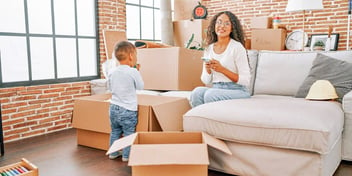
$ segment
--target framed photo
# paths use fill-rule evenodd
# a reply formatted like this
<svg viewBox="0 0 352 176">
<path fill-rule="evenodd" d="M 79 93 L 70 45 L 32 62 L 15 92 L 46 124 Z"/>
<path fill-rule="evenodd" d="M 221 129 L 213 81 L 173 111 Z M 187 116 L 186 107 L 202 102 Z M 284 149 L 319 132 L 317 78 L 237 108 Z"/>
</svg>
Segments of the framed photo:
<svg viewBox="0 0 352 176">
<path fill-rule="evenodd" d="M 325 44 L 323 45 L 326 46 L 327 41 L 330 40 L 330 50 L 332 51 L 336 51 L 338 47 L 339 34 L 337 33 L 332 33 L 330 36 L 330 38 L 328 38 L 328 34 L 313 34 L 311 35 L 310 44 L 310 48 L 312 52 L 315 44 L 316 43 L 319 41 L 321 41 Z"/>
</svg>

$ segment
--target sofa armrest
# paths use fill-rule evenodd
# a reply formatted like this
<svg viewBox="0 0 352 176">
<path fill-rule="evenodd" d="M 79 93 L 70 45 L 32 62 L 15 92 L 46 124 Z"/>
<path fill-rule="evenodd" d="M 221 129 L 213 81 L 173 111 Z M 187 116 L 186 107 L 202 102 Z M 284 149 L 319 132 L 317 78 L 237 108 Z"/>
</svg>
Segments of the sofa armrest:
<svg viewBox="0 0 352 176">
<path fill-rule="evenodd" d="M 342 136 L 342 159 L 345 160 L 352 161 L 352 91 L 349 91 L 343 98 L 342 103 L 342 107 L 344 111 L 344 128 Z"/>
<path fill-rule="evenodd" d="M 349 113 L 352 114 L 352 89 L 351 91 L 344 95 L 342 102 L 343 109 L 345 113 Z"/>
</svg>

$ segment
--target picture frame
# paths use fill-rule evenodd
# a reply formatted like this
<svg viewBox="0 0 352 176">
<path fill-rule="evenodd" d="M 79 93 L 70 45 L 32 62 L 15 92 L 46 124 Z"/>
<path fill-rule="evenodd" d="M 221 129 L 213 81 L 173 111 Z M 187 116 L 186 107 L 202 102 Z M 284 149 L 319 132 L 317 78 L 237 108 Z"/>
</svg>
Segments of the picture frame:
<svg viewBox="0 0 352 176">
<path fill-rule="evenodd" d="M 314 44 L 318 41 L 322 41 L 324 44 L 325 46 L 327 39 L 328 41 L 328 34 L 312 34 L 310 40 L 310 50 L 313 51 Z M 339 34 L 337 33 L 332 33 L 330 37 L 330 51 L 336 51 L 338 48 Z"/>
</svg>

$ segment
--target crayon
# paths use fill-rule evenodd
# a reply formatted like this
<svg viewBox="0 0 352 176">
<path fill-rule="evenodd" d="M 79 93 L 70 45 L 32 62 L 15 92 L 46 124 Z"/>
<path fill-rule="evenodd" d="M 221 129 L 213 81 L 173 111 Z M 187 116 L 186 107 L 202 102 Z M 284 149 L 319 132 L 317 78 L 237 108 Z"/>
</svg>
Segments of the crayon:
<svg viewBox="0 0 352 176">
<path fill-rule="evenodd" d="M 11 173 L 11 171 L 10 173 L 7 169 L 5 173 L 9 176 L 13 176 Z"/>
<path fill-rule="evenodd" d="M 16 175 L 12 170 L 8 169 L 8 171 L 11 175 L 12 176 L 16 176 Z"/>
<path fill-rule="evenodd" d="M 23 166 L 20 166 L 20 167 L 24 172 L 28 172 L 29 170 Z"/>
<path fill-rule="evenodd" d="M 16 168 L 12 168 L 12 170 L 16 175 L 20 175 L 20 173 L 19 170 L 18 172 Z"/>
<path fill-rule="evenodd" d="M 21 168 L 17 167 L 16 168 L 20 173 L 24 173 L 24 172 Z"/>
</svg>

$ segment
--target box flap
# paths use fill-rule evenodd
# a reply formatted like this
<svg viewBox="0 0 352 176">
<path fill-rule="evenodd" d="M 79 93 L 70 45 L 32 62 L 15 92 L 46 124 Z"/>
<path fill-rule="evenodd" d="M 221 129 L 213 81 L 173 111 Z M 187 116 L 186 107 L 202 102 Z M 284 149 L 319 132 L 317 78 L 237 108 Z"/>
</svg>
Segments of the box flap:
<svg viewBox="0 0 352 176">
<path fill-rule="evenodd" d="M 203 143 L 202 137 L 202 133 L 198 132 L 179 132 L 173 131 L 171 132 L 138 132 L 139 137 L 138 140 L 138 144 L 188 144 L 195 143 L 199 144 Z"/>
<path fill-rule="evenodd" d="M 138 104 L 141 106 L 151 106 L 160 126 L 163 131 L 182 131 L 183 129 L 183 123 L 182 117 L 184 113 L 185 113 L 191 108 L 187 99 L 186 98 L 178 97 L 159 96 L 151 95 L 144 95 L 140 94 L 139 96 L 138 94 Z"/>
<path fill-rule="evenodd" d="M 229 149 L 227 145 L 222 141 L 211 136 L 203 132 L 203 134 L 202 132 L 204 142 L 210 146 L 221 151 L 230 155 L 232 155 L 232 153 Z"/>
<path fill-rule="evenodd" d="M 131 146 L 131 151 L 128 165 L 131 166 L 156 165 L 208 165 L 209 161 L 207 149 L 207 144 L 137 144 Z"/>
<path fill-rule="evenodd" d="M 180 97 L 174 97 L 160 96 L 152 95 L 142 94 L 138 94 L 138 105 L 143 106 L 153 106 L 166 103 L 173 101 L 175 101 L 175 99 L 180 99 Z"/>
<path fill-rule="evenodd" d="M 111 93 L 107 93 L 105 94 L 99 94 L 88 96 L 84 96 L 75 98 L 75 100 L 85 100 L 100 101 L 109 101 L 107 100 L 111 99 L 112 94 Z"/>
<path fill-rule="evenodd" d="M 107 155 L 122 149 L 133 144 L 138 134 L 139 133 L 134 133 L 128 136 L 124 137 L 123 137 L 117 140 L 115 140 L 111 147 L 109 149 L 106 153 L 106 155 Z"/>
<path fill-rule="evenodd" d="M 105 50 L 106 55 L 107 59 L 108 59 L 112 58 L 112 54 L 114 50 L 114 47 L 116 43 L 123 40 L 127 40 L 126 33 L 125 31 L 119 31 L 115 30 L 103 29 L 103 35 Z"/>
<path fill-rule="evenodd" d="M 170 102 L 152 106 L 153 110 L 160 125 L 163 131 L 182 131 L 183 129 L 183 116 L 187 111 L 191 109 L 189 102 L 186 98 L 177 98 Z"/>
</svg>

